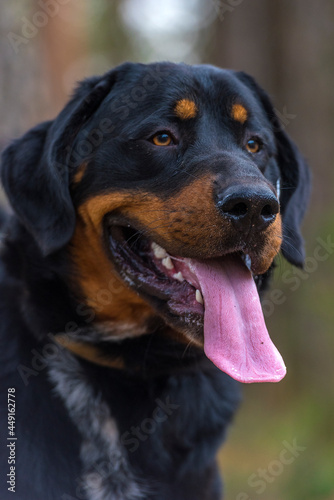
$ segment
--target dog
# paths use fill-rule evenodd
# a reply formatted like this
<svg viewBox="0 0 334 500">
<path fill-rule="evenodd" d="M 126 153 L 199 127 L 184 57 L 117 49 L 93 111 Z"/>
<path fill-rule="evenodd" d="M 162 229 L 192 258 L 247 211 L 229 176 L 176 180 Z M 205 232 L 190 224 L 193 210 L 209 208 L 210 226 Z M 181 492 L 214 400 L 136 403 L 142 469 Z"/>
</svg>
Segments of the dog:
<svg viewBox="0 0 334 500">
<path fill-rule="evenodd" d="M 34 500 L 220 500 L 223 488 L 215 457 L 240 400 L 239 383 L 278 381 L 285 377 L 285 366 L 265 327 L 259 296 L 266 288 L 279 251 L 294 266 L 303 267 L 304 247 L 300 226 L 308 202 L 310 181 L 308 166 L 280 123 L 267 95 L 248 74 L 206 65 L 124 63 L 102 76 L 84 80 L 56 119 L 38 125 L 7 147 L 2 158 L 1 179 L 13 211 L 2 226 L 1 275 L 1 322 L 2 422 L 8 438 L 2 448 L 1 499 Z"/>
</svg>

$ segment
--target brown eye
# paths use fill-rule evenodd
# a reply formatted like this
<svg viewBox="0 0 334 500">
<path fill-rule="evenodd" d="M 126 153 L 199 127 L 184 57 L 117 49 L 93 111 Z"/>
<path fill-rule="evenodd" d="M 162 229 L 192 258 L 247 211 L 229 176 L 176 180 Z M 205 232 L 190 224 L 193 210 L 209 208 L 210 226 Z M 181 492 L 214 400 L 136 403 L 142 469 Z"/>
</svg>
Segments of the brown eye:
<svg viewBox="0 0 334 500">
<path fill-rule="evenodd" d="M 262 145 L 259 140 L 258 140 L 254 138 L 247 141 L 246 148 L 250 153 L 255 153 L 259 152 L 262 146 Z"/>
<path fill-rule="evenodd" d="M 169 133 L 164 132 L 163 133 L 159 133 L 154 136 L 152 140 L 155 145 L 158 146 L 169 146 L 172 142 L 172 138 Z"/>
</svg>

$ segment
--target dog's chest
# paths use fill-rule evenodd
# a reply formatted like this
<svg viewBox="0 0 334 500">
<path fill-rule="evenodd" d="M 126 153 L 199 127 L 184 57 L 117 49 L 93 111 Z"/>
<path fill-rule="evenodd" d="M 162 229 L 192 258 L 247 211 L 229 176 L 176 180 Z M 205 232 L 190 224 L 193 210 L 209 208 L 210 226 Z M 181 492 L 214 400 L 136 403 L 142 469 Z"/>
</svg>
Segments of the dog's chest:
<svg viewBox="0 0 334 500">
<path fill-rule="evenodd" d="M 191 484 L 197 484 L 198 491 L 208 490 L 208 483 L 212 482 L 212 472 L 217 448 L 221 444 L 226 426 L 231 417 L 232 411 L 237 402 L 234 391 L 230 389 L 230 378 L 215 370 L 206 374 L 201 372 L 162 377 L 150 381 L 131 378 L 124 379 L 118 374 L 104 379 L 102 370 L 93 383 L 91 377 L 82 375 L 82 368 L 74 357 L 68 356 L 61 364 L 57 363 L 51 370 L 51 375 L 72 419 L 82 435 L 81 458 L 83 464 L 82 485 L 89 499 L 106 498 L 113 492 L 121 491 L 125 500 L 140 498 L 162 499 L 175 492 L 170 489 L 176 487 L 182 492 L 182 499 L 186 499 Z M 197 498 L 197 492 L 191 491 L 189 498 Z M 64 361 L 67 367 L 64 371 Z"/>
</svg>

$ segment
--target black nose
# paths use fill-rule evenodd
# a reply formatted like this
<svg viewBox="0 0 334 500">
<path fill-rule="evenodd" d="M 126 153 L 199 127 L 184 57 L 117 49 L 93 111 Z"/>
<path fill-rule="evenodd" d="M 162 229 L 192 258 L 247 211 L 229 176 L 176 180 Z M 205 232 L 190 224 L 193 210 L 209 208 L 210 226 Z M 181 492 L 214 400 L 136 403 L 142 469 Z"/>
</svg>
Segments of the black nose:
<svg viewBox="0 0 334 500">
<path fill-rule="evenodd" d="M 224 217 L 232 221 L 237 229 L 244 232 L 248 231 L 252 228 L 256 230 L 264 230 L 274 221 L 279 211 L 279 204 L 277 198 L 268 186 L 252 187 L 237 186 L 235 187 L 230 186 L 219 195 L 217 204 Z"/>
</svg>

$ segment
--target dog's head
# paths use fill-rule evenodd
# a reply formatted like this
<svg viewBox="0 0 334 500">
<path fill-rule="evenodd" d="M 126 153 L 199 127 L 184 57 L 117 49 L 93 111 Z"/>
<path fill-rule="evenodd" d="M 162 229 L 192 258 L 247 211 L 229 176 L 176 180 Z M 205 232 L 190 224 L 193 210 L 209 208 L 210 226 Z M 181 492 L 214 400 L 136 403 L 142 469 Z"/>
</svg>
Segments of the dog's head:
<svg viewBox="0 0 334 500">
<path fill-rule="evenodd" d="M 280 249 L 288 262 L 302 267 L 304 255 L 300 226 L 308 198 L 309 184 L 308 170 L 301 156 L 279 123 L 268 97 L 249 75 L 208 66 L 192 66 L 161 63 L 151 65 L 125 64 L 102 76 L 85 81 L 56 120 L 39 125 L 9 147 L 3 157 L 2 178 L 5 189 L 17 216 L 34 238 L 44 256 L 64 251 L 68 254 L 73 270 L 70 285 L 77 297 L 96 311 L 95 320 L 119 325 L 118 332 L 138 334 L 145 330 L 145 325 L 154 316 L 162 317 L 168 328 L 184 340 L 203 345 L 208 356 L 223 370 L 242 381 L 277 380 L 283 376 L 284 366 L 265 329 L 255 285 L 271 266 Z"/>
</svg>

